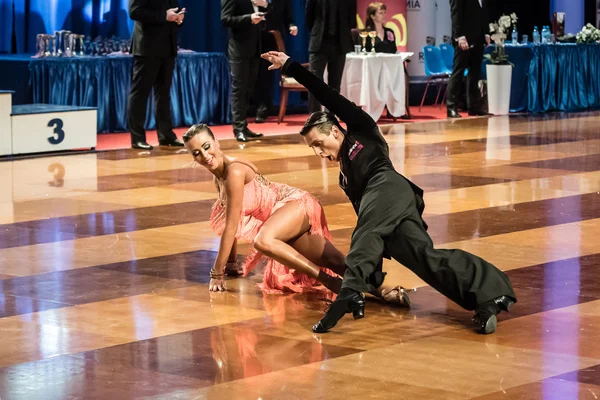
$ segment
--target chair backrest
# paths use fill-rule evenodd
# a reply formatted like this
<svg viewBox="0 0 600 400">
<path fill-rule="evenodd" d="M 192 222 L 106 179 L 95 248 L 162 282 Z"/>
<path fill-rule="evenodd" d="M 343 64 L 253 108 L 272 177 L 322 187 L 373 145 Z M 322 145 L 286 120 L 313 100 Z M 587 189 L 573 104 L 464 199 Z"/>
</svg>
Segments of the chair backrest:
<svg viewBox="0 0 600 400">
<path fill-rule="evenodd" d="M 277 51 L 285 53 L 285 45 L 280 31 L 276 30 L 270 30 L 269 32 L 274 38 L 276 43 L 277 49 Z"/>
<path fill-rule="evenodd" d="M 424 64 L 425 72 L 427 76 L 446 74 L 448 73 L 448 71 L 442 60 L 441 53 L 437 47 L 433 46 L 423 46 L 423 50 Z"/>
<path fill-rule="evenodd" d="M 442 58 L 445 65 L 447 69 L 451 70 L 453 69 L 454 59 L 454 48 L 452 45 L 448 44 L 440 44 L 439 46 Z"/>
</svg>

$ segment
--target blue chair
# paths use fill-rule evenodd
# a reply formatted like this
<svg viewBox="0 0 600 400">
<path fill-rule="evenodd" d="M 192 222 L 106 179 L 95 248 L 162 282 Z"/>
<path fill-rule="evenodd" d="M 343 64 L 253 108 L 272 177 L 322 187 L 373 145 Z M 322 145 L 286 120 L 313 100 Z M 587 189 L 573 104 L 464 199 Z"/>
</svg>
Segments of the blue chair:
<svg viewBox="0 0 600 400">
<path fill-rule="evenodd" d="M 448 44 L 440 44 L 439 47 L 443 61 L 447 69 L 447 70 L 452 71 L 453 67 L 454 57 L 454 47 Z"/>
<path fill-rule="evenodd" d="M 419 110 L 420 112 L 424 102 L 430 84 L 438 84 L 439 86 L 435 103 L 437 106 L 443 84 L 447 82 L 451 72 L 446 67 L 442 57 L 440 49 L 434 46 L 424 46 L 423 49 L 424 65 L 427 81 L 425 92 L 424 92 Z"/>
</svg>

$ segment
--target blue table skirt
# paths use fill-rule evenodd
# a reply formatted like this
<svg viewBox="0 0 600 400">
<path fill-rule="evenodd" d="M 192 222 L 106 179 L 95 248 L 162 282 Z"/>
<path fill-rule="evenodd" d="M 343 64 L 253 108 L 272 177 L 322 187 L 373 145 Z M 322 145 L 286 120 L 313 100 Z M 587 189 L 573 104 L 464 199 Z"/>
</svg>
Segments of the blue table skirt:
<svg viewBox="0 0 600 400">
<path fill-rule="evenodd" d="M 518 46 L 506 45 L 505 49 L 510 60 L 514 65 L 512 78 L 510 112 L 527 111 L 537 113 L 555 111 L 575 111 L 600 107 L 600 45 L 574 44 L 534 45 Z M 485 52 L 489 53 L 493 51 L 493 47 L 488 47 Z M 484 61 L 483 69 L 483 80 L 486 75 Z"/>
<path fill-rule="evenodd" d="M 126 131 L 127 102 L 131 80 L 133 56 L 103 57 L 83 57 L 74 58 L 33 59 L 29 64 L 30 76 L 30 86 L 34 103 L 42 103 L 64 105 L 91 106 L 98 108 L 98 133 Z M 230 108 L 229 95 L 230 81 L 229 64 L 225 55 L 217 53 L 181 53 L 177 56 L 171 91 L 171 106 L 174 126 L 188 126 L 201 122 L 211 124 L 230 124 Z M 153 96 L 150 96 L 147 110 L 146 129 L 155 129 Z"/>
</svg>

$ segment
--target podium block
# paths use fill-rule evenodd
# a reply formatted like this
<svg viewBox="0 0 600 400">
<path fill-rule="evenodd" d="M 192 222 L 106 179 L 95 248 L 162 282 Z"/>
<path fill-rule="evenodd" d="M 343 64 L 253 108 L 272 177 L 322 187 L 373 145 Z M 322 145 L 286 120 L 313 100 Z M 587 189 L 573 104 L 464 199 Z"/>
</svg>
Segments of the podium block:
<svg viewBox="0 0 600 400">
<path fill-rule="evenodd" d="M 12 101 L 12 96 L 13 92 L 9 91 L 0 91 L 0 156 L 12 154 L 12 128 L 11 123 Z"/>
<path fill-rule="evenodd" d="M 67 106 L 39 104 L 13 106 L 11 115 L 12 129 L 12 155 L 24 154 L 95 148 L 97 143 L 97 109 L 90 107 Z"/>
</svg>

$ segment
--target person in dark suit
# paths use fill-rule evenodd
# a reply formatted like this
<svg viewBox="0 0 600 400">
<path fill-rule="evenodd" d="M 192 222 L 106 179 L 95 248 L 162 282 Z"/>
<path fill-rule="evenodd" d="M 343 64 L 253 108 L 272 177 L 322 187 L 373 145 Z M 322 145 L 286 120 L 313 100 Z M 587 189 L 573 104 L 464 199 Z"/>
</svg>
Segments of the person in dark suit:
<svg viewBox="0 0 600 400">
<path fill-rule="evenodd" d="M 347 53 L 353 51 L 353 40 L 350 31 L 356 27 L 356 0 L 306 0 L 306 27 L 310 31 L 309 54 L 310 71 L 322 80 L 326 66 L 328 71 L 328 85 L 339 93 Z M 309 93 L 309 112 L 315 112 L 320 110 L 321 104 Z"/>
<path fill-rule="evenodd" d="M 179 10 L 177 0 L 130 0 L 129 7 L 129 17 L 135 21 L 132 36 L 131 53 L 134 57 L 133 66 L 133 72 L 128 105 L 128 124 L 131 134 L 132 148 L 150 150 L 154 148 L 146 142 L 145 125 L 147 102 L 150 93 L 153 87 L 156 111 L 156 125 L 160 145 L 183 147 L 183 142 L 179 141 L 173 131 L 170 102 L 170 92 L 177 51 L 177 37 L 179 26 L 184 22 L 185 8 Z"/>
<path fill-rule="evenodd" d="M 396 37 L 392 29 L 387 28 L 384 26 L 387 8 L 385 4 L 380 2 L 370 3 L 367 9 L 365 21 L 365 31 L 376 31 L 377 35 L 375 39 L 375 52 L 395 54 L 397 51 Z M 365 47 L 367 52 L 370 52 L 372 47 L 370 38 L 367 38 Z"/>
<path fill-rule="evenodd" d="M 221 20 L 224 26 L 228 27 L 230 33 L 228 45 L 228 52 L 232 81 L 232 91 L 231 96 L 233 132 L 237 141 L 247 142 L 249 138 L 256 138 L 264 136 L 253 132 L 248 128 L 246 119 L 249 102 L 249 97 L 253 89 L 257 76 L 260 61 L 261 39 L 261 30 L 265 28 L 264 16 L 267 11 L 268 4 L 267 0 L 221 0 Z"/>
<path fill-rule="evenodd" d="M 274 30 L 280 31 L 282 34 L 287 31 L 293 36 L 297 35 L 298 29 L 293 19 L 291 0 L 271 0 L 265 16 L 265 28 L 262 32 L 262 52 L 277 50 L 277 46 L 273 35 L 268 32 Z M 257 105 L 256 120 L 257 123 L 264 123 L 268 116 L 269 110 L 272 106 L 273 92 L 273 86 L 275 71 L 268 69 L 269 63 L 261 58 L 257 81 L 255 88 L 255 100 Z"/>
<path fill-rule="evenodd" d="M 458 111 L 458 102 L 461 97 L 463 80 L 465 68 L 469 69 L 467 80 L 467 103 L 470 115 L 486 115 L 481 106 L 481 98 L 478 88 L 484 51 L 484 44 L 490 45 L 489 27 L 488 0 L 450 0 L 453 37 L 455 52 L 453 70 L 449 82 L 447 101 L 447 114 L 449 118 L 460 118 Z"/>
</svg>

